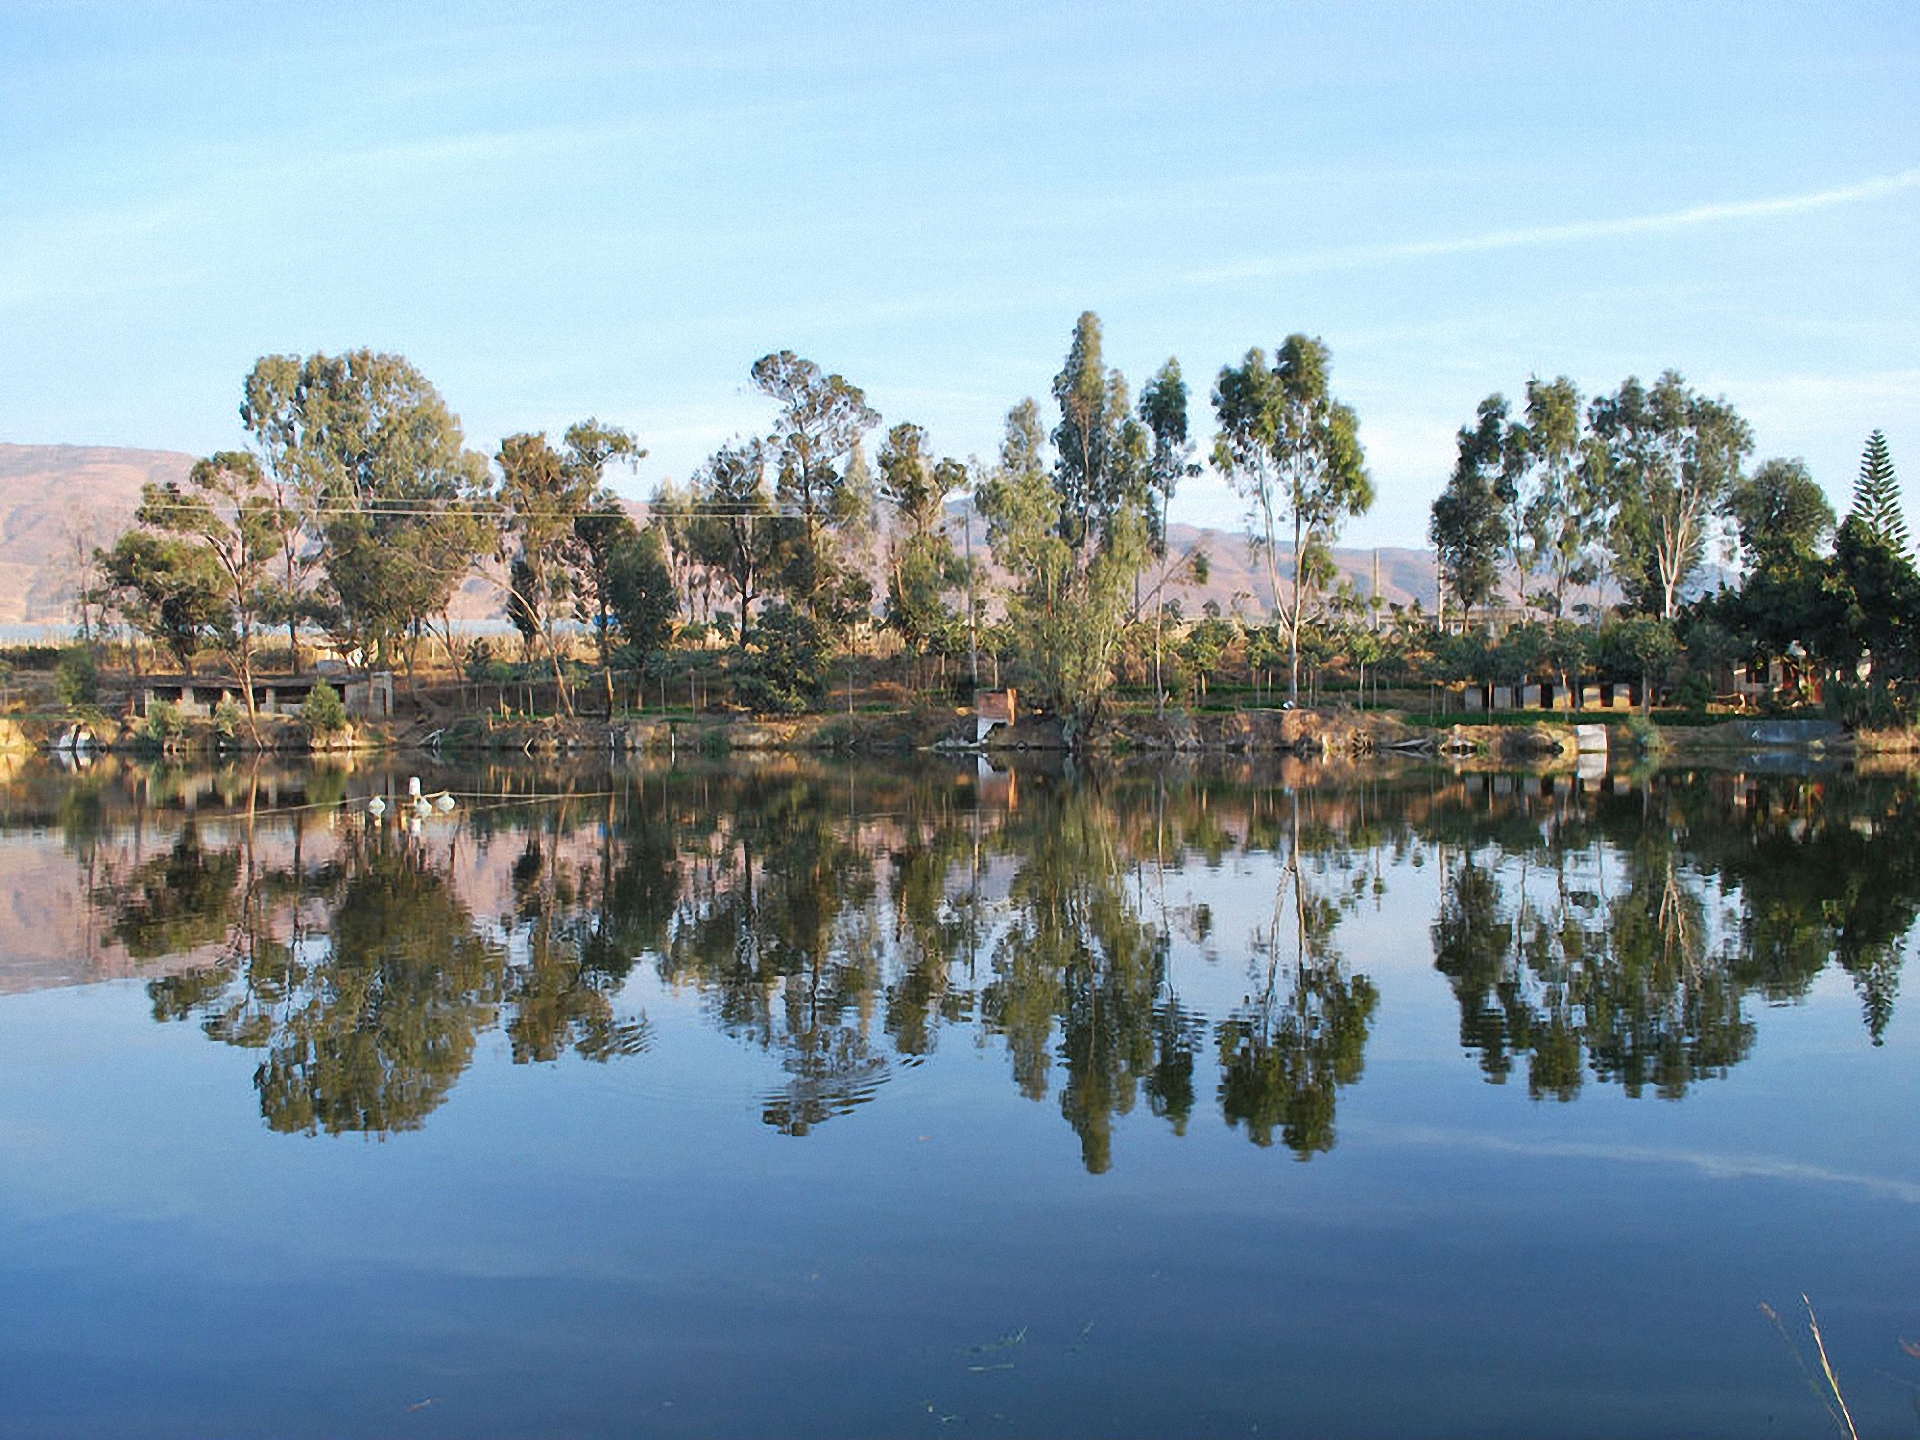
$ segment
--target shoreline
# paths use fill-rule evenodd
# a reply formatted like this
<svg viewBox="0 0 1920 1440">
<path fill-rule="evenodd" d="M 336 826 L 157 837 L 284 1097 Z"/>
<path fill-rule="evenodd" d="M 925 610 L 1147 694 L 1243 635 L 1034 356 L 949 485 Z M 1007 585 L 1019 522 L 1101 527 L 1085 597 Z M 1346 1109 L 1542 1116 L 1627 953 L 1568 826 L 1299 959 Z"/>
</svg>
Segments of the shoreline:
<svg viewBox="0 0 1920 1440">
<path fill-rule="evenodd" d="M 758 717 L 739 713 L 530 718 L 464 714 L 444 723 L 361 721 L 320 740 L 290 717 L 263 717 L 259 744 L 243 731 L 221 733 L 208 721 L 191 722 L 161 743 L 122 720 L 111 737 L 84 721 L 44 716 L 0 717 L 0 752 L 99 753 L 185 759 L 207 756 L 408 753 L 563 755 L 589 753 L 722 755 L 763 752 L 907 754 L 917 751 L 1003 755 L 1036 752 L 1119 758 L 1131 755 L 1393 755 L 1533 764 L 1577 761 L 1582 750 L 1575 727 L 1604 727 L 1609 757 L 1680 758 L 1736 753 L 1804 755 L 1812 757 L 1920 756 L 1920 730 L 1848 731 L 1831 720 L 1728 718 L 1719 721 L 1672 723 L 1619 712 L 1468 720 L 1334 706 L 1315 709 L 1168 710 L 1163 716 L 1112 711 L 1075 745 L 1055 719 L 1026 717 L 975 742 L 971 710 L 941 707 L 852 713 L 817 712 L 787 717 Z"/>
</svg>

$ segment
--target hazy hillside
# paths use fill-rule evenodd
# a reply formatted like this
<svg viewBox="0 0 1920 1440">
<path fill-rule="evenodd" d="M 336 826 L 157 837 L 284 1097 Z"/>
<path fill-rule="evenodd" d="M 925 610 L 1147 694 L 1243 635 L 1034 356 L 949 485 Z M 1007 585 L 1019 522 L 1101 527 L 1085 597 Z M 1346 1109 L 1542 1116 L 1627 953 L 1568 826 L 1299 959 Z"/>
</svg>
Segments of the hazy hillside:
<svg viewBox="0 0 1920 1440">
<path fill-rule="evenodd" d="M 1197 616 L 1208 601 L 1217 602 L 1222 611 L 1257 619 L 1270 611 L 1271 592 L 1264 558 L 1255 552 L 1244 533 L 1176 524 L 1169 528 L 1169 550 L 1175 557 L 1201 551 L 1208 560 L 1207 584 L 1180 586 L 1173 592 L 1185 614 Z M 1405 605 L 1416 599 L 1431 613 L 1437 601 L 1437 579 L 1432 552 L 1385 546 L 1378 551 L 1338 548 L 1332 553 L 1337 570 L 1364 596 L 1373 593 L 1374 568 L 1377 555 L 1380 593 L 1387 603 Z M 1290 549 L 1282 545 L 1277 558 L 1277 570 L 1283 593 L 1289 579 Z M 985 524 L 975 518 L 972 537 L 976 558 L 986 557 Z"/>
<path fill-rule="evenodd" d="M 73 584 L 75 559 L 94 545 L 108 545 L 131 521 L 144 481 L 185 480 L 193 458 L 176 452 L 70 446 L 27 446 L 0 444 L 0 624 L 65 624 L 71 619 L 67 598 Z"/>
<path fill-rule="evenodd" d="M 1209 564 L 1208 585 L 1188 588 L 1182 597 L 1183 609 L 1192 614 L 1210 598 L 1229 611 L 1238 597 L 1242 613 L 1252 616 L 1266 614 L 1271 597 L 1264 557 L 1254 551 L 1244 534 L 1173 524 L 1169 529 L 1170 550 L 1180 554 L 1197 547 L 1207 553 Z M 1362 596 L 1373 594 L 1373 572 L 1377 555 L 1380 593 L 1389 604 L 1406 605 L 1416 599 L 1430 612 L 1435 607 L 1438 590 L 1433 555 L 1419 550 L 1384 547 L 1378 550 L 1334 549 L 1334 565 Z M 1281 547 L 1276 567 L 1283 588 L 1289 580 L 1290 549 Z"/>
<path fill-rule="evenodd" d="M 0 445 L 0 625 L 69 625 L 75 620 L 69 605 L 78 554 L 95 546 L 109 546 L 132 521 L 144 482 L 185 481 L 195 457 L 177 452 L 100 447 Z M 456 618 L 472 622 L 502 614 L 497 587 L 477 578 L 465 586 L 456 605 Z"/>
<path fill-rule="evenodd" d="M 0 625 L 65 625 L 73 619 L 67 601 L 80 548 L 109 545 L 130 522 L 144 481 L 184 480 L 194 458 L 177 452 L 73 446 L 0 445 Z M 1269 596 L 1264 565 L 1241 534 L 1174 525 L 1169 538 L 1177 554 L 1200 548 L 1209 556 L 1210 573 L 1207 585 L 1185 587 L 1178 593 L 1183 609 L 1194 615 L 1209 600 L 1252 617 L 1266 613 Z M 1378 550 L 1335 550 L 1336 564 L 1362 594 L 1370 593 L 1377 552 L 1381 593 L 1388 602 L 1404 604 L 1415 598 L 1431 610 L 1435 601 L 1435 576 L 1431 554 L 1402 547 Z M 456 606 L 456 619 L 472 622 L 497 619 L 502 614 L 498 588 L 477 577 L 467 583 Z M 975 521 L 975 554 L 985 558 L 984 528 Z M 1283 585 L 1288 567 L 1284 551 L 1278 561 Z"/>
</svg>

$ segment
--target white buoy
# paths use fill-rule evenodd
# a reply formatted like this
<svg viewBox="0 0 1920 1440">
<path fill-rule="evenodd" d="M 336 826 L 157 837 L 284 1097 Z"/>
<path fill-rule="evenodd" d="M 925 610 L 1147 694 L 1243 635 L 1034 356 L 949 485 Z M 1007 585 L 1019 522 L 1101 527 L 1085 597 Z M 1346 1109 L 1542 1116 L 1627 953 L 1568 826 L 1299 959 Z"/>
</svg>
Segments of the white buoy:
<svg viewBox="0 0 1920 1440">
<path fill-rule="evenodd" d="M 420 799 L 422 795 L 422 786 L 418 776 L 409 777 L 408 786 L 409 797 L 416 800 Z"/>
<path fill-rule="evenodd" d="M 367 810 L 370 815 L 377 819 L 384 815 L 387 807 L 385 801 L 377 795 L 368 800 Z"/>
<path fill-rule="evenodd" d="M 449 813 L 455 809 L 456 803 L 451 793 L 442 792 L 434 802 L 437 809 L 443 814 Z"/>
</svg>

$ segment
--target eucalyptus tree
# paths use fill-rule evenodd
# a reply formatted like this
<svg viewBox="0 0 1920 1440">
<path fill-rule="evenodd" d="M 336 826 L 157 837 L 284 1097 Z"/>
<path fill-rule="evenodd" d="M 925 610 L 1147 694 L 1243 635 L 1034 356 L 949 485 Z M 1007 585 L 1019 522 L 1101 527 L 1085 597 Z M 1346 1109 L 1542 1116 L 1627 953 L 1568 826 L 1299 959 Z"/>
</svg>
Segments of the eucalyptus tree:
<svg viewBox="0 0 1920 1440">
<path fill-rule="evenodd" d="M 506 436 L 495 458 L 501 477 L 495 494 L 501 509 L 500 558 L 507 563 L 508 614 L 531 648 L 537 641 L 549 663 L 560 704 L 571 714 L 573 708 L 555 637 L 555 615 L 570 599 L 570 575 L 564 559 L 564 542 L 571 538 L 575 517 L 584 512 L 590 492 L 586 478 L 567 464 L 564 456 L 539 432 Z"/>
<path fill-rule="evenodd" d="M 680 608 L 680 595 L 665 557 L 665 544 L 658 530 L 651 527 L 622 537 L 609 553 L 605 580 L 599 592 L 625 643 L 637 660 L 643 660 L 665 644 Z M 608 619 L 603 615 L 598 623 L 599 633 L 605 637 Z"/>
<path fill-rule="evenodd" d="M 803 543 L 794 556 L 793 595 L 811 613 L 839 607 L 839 596 L 830 593 L 849 577 L 842 575 L 831 528 L 857 518 L 849 512 L 862 498 L 859 486 L 849 486 L 843 462 L 850 461 L 862 437 L 880 423 L 880 415 L 867 405 L 864 392 L 839 374 L 825 374 L 817 364 L 786 350 L 762 356 L 750 369 L 754 386 L 781 406 L 769 442 L 777 472 L 777 496 L 797 513 L 803 525 Z"/>
<path fill-rule="evenodd" d="M 267 486 L 256 457 L 246 452 L 220 452 L 195 462 L 184 487 L 177 482 L 145 485 L 136 522 L 160 533 L 174 535 L 203 552 L 215 579 L 224 615 L 219 630 L 239 669 L 251 733 L 258 740 L 257 708 L 253 688 L 254 637 L 261 612 L 269 602 L 266 590 L 271 563 L 277 552 L 283 513 Z"/>
<path fill-rule="evenodd" d="M 1668 370 L 1649 388 L 1630 377 L 1614 395 L 1598 397 L 1588 410 L 1592 431 L 1603 451 L 1613 511 L 1608 541 L 1615 573 L 1634 607 L 1669 621 L 1677 615 L 1683 591 L 1702 561 L 1709 529 L 1741 475 L 1742 465 L 1753 444 L 1749 427 L 1725 399 L 1709 399 L 1689 390 L 1678 372 Z"/>
<path fill-rule="evenodd" d="M 1204 555 L 1192 552 L 1170 565 L 1168 519 L 1171 501 L 1180 480 L 1198 475 L 1200 468 L 1193 460 L 1194 446 L 1189 438 L 1188 393 L 1177 359 L 1170 357 L 1144 388 L 1138 406 L 1139 416 L 1152 438 L 1145 474 L 1152 503 L 1149 514 L 1149 541 L 1157 572 L 1150 593 L 1154 617 L 1154 683 L 1157 713 L 1164 713 L 1163 656 L 1167 588 L 1179 575 L 1191 573 L 1204 580 L 1206 563 Z"/>
<path fill-rule="evenodd" d="M 571 714 L 573 708 L 555 631 L 556 622 L 568 613 L 596 628 L 605 696 L 610 708 L 612 691 L 607 634 L 609 569 L 616 546 L 633 541 L 637 532 L 616 495 L 602 483 L 609 463 L 635 463 L 646 454 L 629 431 L 590 418 L 568 427 L 563 451 L 552 446 L 543 434 L 519 434 L 503 440 L 498 456 L 501 557 L 508 562 L 509 614 L 530 642 L 538 637 L 549 659 L 561 704 Z"/>
<path fill-rule="evenodd" d="M 668 479 L 656 487 L 646 504 L 648 528 L 659 535 L 662 559 L 668 569 L 675 593 L 681 598 L 688 620 L 703 623 L 711 617 L 713 591 L 721 582 L 715 566 L 695 552 L 694 535 L 697 497 L 692 489 L 683 489 Z"/>
<path fill-rule="evenodd" d="M 965 463 L 948 458 L 936 458 L 928 449 L 926 432 L 918 426 L 904 423 L 892 427 L 879 453 L 879 494 L 897 516 L 898 527 L 889 547 L 887 620 L 914 654 L 950 654 L 959 620 L 945 598 L 967 581 L 969 571 L 956 552 L 947 527 L 946 507 L 949 497 L 965 487 L 970 478 Z"/>
<path fill-rule="evenodd" d="M 1563 376 L 1549 382 L 1528 379 L 1524 422 L 1516 429 L 1515 536 L 1524 536 L 1525 548 L 1515 556 L 1516 568 L 1528 583 L 1543 577 L 1550 588 L 1525 594 L 1527 604 L 1562 618 L 1570 587 L 1593 584 L 1600 573 L 1595 554 L 1604 540 L 1610 507 L 1602 469 L 1596 462 L 1596 450 L 1582 424 L 1580 392 L 1571 380 Z"/>
<path fill-rule="evenodd" d="M 303 362 L 293 355 L 261 356 L 244 379 L 240 417 L 260 459 L 263 480 L 273 502 L 281 573 L 276 592 L 267 597 L 277 622 L 287 628 L 290 671 L 299 672 L 298 630 L 301 619 L 311 611 L 310 582 L 320 556 L 314 542 L 319 528 L 320 471 L 304 443 Z"/>
<path fill-rule="evenodd" d="M 1465 610 L 1493 600 L 1509 575 L 1520 608 L 1559 616 L 1565 613 L 1568 590 L 1598 578 L 1595 552 L 1604 537 L 1610 502 L 1592 463 L 1593 448 L 1583 427 L 1580 393 L 1571 380 L 1561 377 L 1552 381 L 1528 380 L 1524 412 L 1516 417 L 1504 396 L 1494 393 L 1480 403 L 1474 421 L 1459 432 L 1456 468 L 1445 493 L 1434 509 L 1430 538 L 1440 552 L 1443 586 Z"/>
<path fill-rule="evenodd" d="M 1726 516 L 1734 524 L 1741 557 L 1750 572 L 1781 573 L 1815 559 L 1835 529 L 1836 518 L 1825 493 L 1802 460 L 1774 458 L 1764 462 L 1732 488 L 1726 502 Z"/>
<path fill-rule="evenodd" d="M 1080 317 L 1064 368 L 1053 384 L 1062 418 L 1054 433 L 1055 462 L 1048 468 L 1036 404 L 1025 400 L 1010 413 L 999 464 L 977 489 L 995 561 L 1020 581 L 1007 606 L 1016 664 L 1042 701 L 1063 713 L 1070 742 L 1082 741 L 1108 690 L 1134 581 L 1148 553 L 1147 430 L 1132 416 L 1124 378 L 1101 363 L 1099 321 L 1089 313 Z"/>
<path fill-rule="evenodd" d="M 480 553 L 490 548 L 483 508 L 488 486 L 485 457 L 464 448 L 459 422 L 431 383 L 403 357 L 361 349 L 338 356 L 270 357 L 255 367 L 242 416 L 265 451 L 276 482 L 294 486 L 323 542 L 321 552 L 333 628 L 343 644 L 384 665 L 399 656 L 411 670 L 414 645 L 428 619 L 442 611 Z"/>
<path fill-rule="evenodd" d="M 566 462 L 585 498 L 572 518 L 570 533 L 561 536 L 561 557 L 566 569 L 575 618 L 588 626 L 594 634 L 608 713 L 612 713 L 613 695 L 609 630 L 615 569 L 632 560 L 622 558 L 639 543 L 639 531 L 618 495 L 605 483 L 607 468 L 615 463 L 633 467 L 648 454 L 630 431 L 590 418 L 571 425 L 565 434 Z"/>
<path fill-rule="evenodd" d="M 1047 466 L 1038 407 L 1030 397 L 1019 402 L 1007 415 L 998 461 L 979 482 L 975 496 L 986 522 L 988 543 L 995 560 L 1008 575 L 1014 588 L 1008 607 L 1052 614 L 1063 602 L 1072 565 L 1071 546 L 1060 536 L 1059 493 Z"/>
<path fill-rule="evenodd" d="M 611 715 L 614 703 L 611 656 L 612 598 L 615 572 L 623 554 L 638 543 L 640 531 L 620 499 L 609 490 L 600 489 L 590 498 L 586 509 L 575 518 L 567 547 L 567 563 L 572 573 L 574 614 L 593 634 L 602 677 L 603 698 Z"/>
<path fill-rule="evenodd" d="M 1249 502 L 1260 528 L 1251 534 L 1265 554 L 1274 612 L 1286 633 L 1290 660 L 1289 698 L 1299 695 L 1300 633 L 1308 598 L 1328 563 L 1327 548 L 1347 518 L 1366 513 L 1375 495 L 1365 464 L 1354 410 L 1332 397 L 1329 382 L 1329 353 L 1322 341 L 1296 333 L 1285 340 L 1270 368 L 1263 350 L 1251 349 L 1240 367 L 1222 367 L 1212 396 L 1219 427 L 1214 452 L 1214 464 Z M 1292 598 L 1281 606 L 1276 557 L 1277 531 L 1282 522 L 1292 527 Z"/>
<path fill-rule="evenodd" d="M 183 670 L 191 675 L 196 652 L 226 624 L 228 614 L 222 600 L 221 579 L 207 549 L 175 536 L 157 534 L 143 527 L 125 530 L 110 549 L 95 551 L 110 602 L 130 627 L 170 653 Z M 133 657 L 137 674 L 139 661 L 137 646 Z"/>
<path fill-rule="evenodd" d="M 1051 437 L 1057 454 L 1054 469 L 1061 507 L 1059 532 L 1072 551 L 1076 570 L 1084 572 L 1123 514 L 1141 509 L 1146 498 L 1145 433 L 1132 415 L 1126 383 L 1119 371 L 1105 369 L 1102 354 L 1102 331 L 1099 319 L 1091 310 L 1079 316 L 1066 360 L 1051 387 L 1061 418 Z"/>
<path fill-rule="evenodd" d="M 1508 473 L 1510 423 L 1506 401 L 1496 393 L 1480 403 L 1477 423 L 1458 432 L 1456 462 L 1447 486 L 1432 504 L 1427 538 L 1435 548 L 1444 587 L 1467 619 L 1499 591 L 1501 561 L 1512 545 L 1513 523 L 1502 487 Z"/>
<path fill-rule="evenodd" d="M 758 439 L 745 439 L 720 447 L 701 468 L 693 483 L 688 533 L 691 555 L 718 571 L 739 606 L 739 633 L 744 636 L 750 620 L 750 605 L 760 597 L 769 575 L 778 568 L 785 541 L 783 520 L 776 515 L 767 483 L 767 446 Z"/>
</svg>

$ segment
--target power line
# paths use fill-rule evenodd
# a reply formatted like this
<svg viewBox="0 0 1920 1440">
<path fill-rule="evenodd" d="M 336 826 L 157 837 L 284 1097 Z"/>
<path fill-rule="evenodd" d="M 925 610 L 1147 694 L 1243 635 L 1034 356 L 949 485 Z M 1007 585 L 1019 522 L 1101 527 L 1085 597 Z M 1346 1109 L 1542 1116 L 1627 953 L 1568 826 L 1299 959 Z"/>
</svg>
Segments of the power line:
<svg viewBox="0 0 1920 1440">
<path fill-rule="evenodd" d="M 288 507 L 295 518 L 485 518 L 574 519 L 613 514 L 617 512 L 586 510 L 527 510 L 492 502 L 463 503 L 437 507 L 421 505 L 396 505 L 374 502 L 369 506 L 335 505 Z M 789 506 L 765 508 L 743 505 L 701 505 L 685 509 L 644 507 L 646 519 L 669 516 L 688 519 L 741 517 L 771 519 L 806 519 L 807 511 Z M 137 508 L 148 513 L 189 512 L 222 508 L 210 502 L 184 501 L 143 503 Z M 816 518 L 828 518 L 816 511 Z"/>
</svg>

